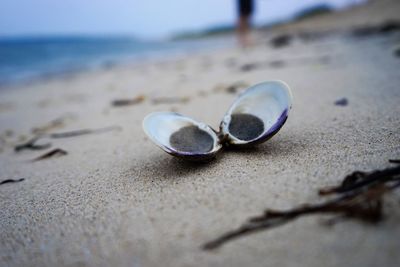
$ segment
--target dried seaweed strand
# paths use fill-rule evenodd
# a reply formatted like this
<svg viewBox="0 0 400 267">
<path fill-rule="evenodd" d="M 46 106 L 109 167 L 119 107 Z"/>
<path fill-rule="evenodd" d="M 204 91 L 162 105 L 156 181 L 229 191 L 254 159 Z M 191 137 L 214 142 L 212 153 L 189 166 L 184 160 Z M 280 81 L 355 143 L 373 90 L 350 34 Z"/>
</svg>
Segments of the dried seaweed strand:
<svg viewBox="0 0 400 267">
<path fill-rule="evenodd" d="M 338 194 L 339 196 L 331 200 L 318 204 L 306 204 L 290 210 L 285 211 L 273 210 L 267 209 L 261 216 L 248 219 L 247 222 L 237 229 L 226 233 L 219 237 L 203 245 L 202 249 L 209 250 L 217 248 L 229 241 L 247 234 L 280 226 L 301 216 L 316 214 L 334 214 L 339 216 L 339 218 L 351 218 L 358 219 L 364 222 L 373 223 L 377 223 L 383 219 L 383 195 L 388 192 L 400 187 L 400 168 L 397 167 L 369 173 L 359 172 L 354 172 L 353 174 L 346 176 L 341 185 L 333 188 L 322 190 L 322 192 L 329 192 L 329 194 Z"/>
<path fill-rule="evenodd" d="M 400 175 L 400 166 L 393 168 L 387 168 L 389 169 L 375 171 L 368 174 L 368 173 L 357 171 L 345 177 L 341 185 L 334 187 L 327 188 L 319 190 L 319 194 L 323 195 L 335 193 L 342 193 L 350 191 L 378 182 L 382 183 L 384 181 L 393 179 L 395 175 Z"/>
<path fill-rule="evenodd" d="M 51 143 L 41 144 L 43 145 L 36 144 L 36 143 L 39 139 L 44 138 L 46 137 L 55 139 L 62 138 L 66 138 L 73 137 L 90 134 L 95 134 L 102 133 L 115 130 L 119 130 L 122 129 L 118 126 L 108 126 L 110 127 L 106 127 L 97 129 L 85 129 L 73 131 L 57 133 L 45 134 L 39 135 L 29 140 L 25 143 L 14 146 L 14 151 L 19 152 L 26 149 L 33 150 L 42 150 L 47 149 L 51 147 Z"/>
<path fill-rule="evenodd" d="M 33 161 L 37 161 L 47 159 L 56 156 L 63 156 L 68 154 L 68 152 L 62 149 L 58 148 L 56 148 L 34 159 L 33 160 Z"/>
<path fill-rule="evenodd" d="M 28 149 L 33 150 L 42 150 L 51 147 L 51 143 L 42 144 L 40 145 L 35 143 L 43 136 L 37 136 L 29 140 L 25 143 L 20 144 L 15 146 L 14 149 L 17 152 Z"/>
<path fill-rule="evenodd" d="M 140 95 L 134 98 L 121 99 L 117 99 L 113 101 L 112 102 L 112 106 L 118 107 L 132 105 L 138 104 L 144 101 L 145 100 L 145 96 L 144 95 Z"/>
<path fill-rule="evenodd" d="M 120 130 L 121 128 L 117 126 L 108 126 L 110 127 L 106 127 L 97 129 L 85 129 L 73 131 L 66 132 L 56 133 L 49 134 L 49 137 L 52 138 L 66 138 L 80 136 L 80 135 L 95 134 L 102 133 L 115 130 Z"/>
<path fill-rule="evenodd" d="M 0 180 L 0 185 L 2 185 L 8 183 L 12 183 L 21 182 L 25 180 L 25 178 L 21 178 L 19 179 L 8 179 L 1 181 Z"/>
</svg>

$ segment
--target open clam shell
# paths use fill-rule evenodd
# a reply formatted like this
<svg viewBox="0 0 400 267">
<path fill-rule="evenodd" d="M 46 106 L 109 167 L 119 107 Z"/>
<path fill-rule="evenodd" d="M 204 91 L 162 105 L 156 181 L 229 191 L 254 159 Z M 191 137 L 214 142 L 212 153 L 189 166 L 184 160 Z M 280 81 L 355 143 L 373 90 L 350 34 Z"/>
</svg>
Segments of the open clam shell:
<svg viewBox="0 0 400 267">
<path fill-rule="evenodd" d="M 185 116 L 171 112 L 158 112 L 152 113 L 145 117 L 143 124 L 144 131 L 149 136 L 152 141 L 169 154 L 189 160 L 204 161 L 213 158 L 221 150 L 223 146 L 249 146 L 264 142 L 277 133 L 287 120 L 288 114 L 291 107 L 292 97 L 289 87 L 284 83 L 280 81 L 268 81 L 251 87 L 241 94 L 231 106 L 225 115 L 220 125 L 220 132 L 214 131 L 210 126 Z"/>
<path fill-rule="evenodd" d="M 231 106 L 220 124 L 220 134 L 229 145 L 238 146 L 247 146 L 261 143 L 266 141 L 279 131 L 287 119 L 289 111 L 291 108 L 292 96 L 289 88 L 283 81 L 268 81 L 252 86 L 240 95 Z"/>
<path fill-rule="evenodd" d="M 198 122 L 188 117 L 172 112 L 155 112 L 146 116 L 143 122 L 143 129 L 153 142 L 166 152 L 175 156 L 190 160 L 197 160 L 201 161 L 213 158 L 222 147 L 215 131 L 209 126 L 203 123 Z"/>
</svg>

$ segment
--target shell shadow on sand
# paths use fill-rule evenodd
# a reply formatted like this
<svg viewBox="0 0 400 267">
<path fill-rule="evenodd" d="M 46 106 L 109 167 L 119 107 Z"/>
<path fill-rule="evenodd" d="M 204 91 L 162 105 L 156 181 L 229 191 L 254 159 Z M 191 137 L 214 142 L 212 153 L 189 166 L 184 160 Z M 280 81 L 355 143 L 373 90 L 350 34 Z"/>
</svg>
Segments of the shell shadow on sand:
<svg viewBox="0 0 400 267">
<path fill-rule="evenodd" d="M 296 138 L 286 135 L 256 146 L 239 148 L 227 148 L 215 158 L 206 162 L 196 162 L 188 161 L 178 158 L 169 156 L 160 152 L 155 156 L 147 158 L 134 167 L 130 168 L 127 174 L 131 177 L 142 177 L 141 180 L 146 177 L 150 177 L 148 182 L 167 181 L 176 181 L 188 178 L 195 179 L 200 174 L 206 172 L 213 173 L 217 173 L 225 168 L 225 166 L 230 165 L 229 161 L 245 161 L 250 158 L 259 161 L 270 161 L 274 159 L 284 160 L 289 155 L 299 155 L 304 149 L 303 145 L 295 142 Z"/>
<path fill-rule="evenodd" d="M 195 175 L 195 174 L 204 172 L 206 170 L 217 168 L 221 163 L 223 159 L 223 155 L 220 155 L 213 159 L 208 161 L 196 162 L 168 156 L 163 153 L 159 153 L 161 154 L 153 158 L 147 159 L 146 162 L 142 162 L 139 168 L 135 168 L 131 169 L 132 173 L 139 173 L 143 177 L 154 177 L 154 179 L 169 180 L 173 180 L 190 175 Z"/>
</svg>

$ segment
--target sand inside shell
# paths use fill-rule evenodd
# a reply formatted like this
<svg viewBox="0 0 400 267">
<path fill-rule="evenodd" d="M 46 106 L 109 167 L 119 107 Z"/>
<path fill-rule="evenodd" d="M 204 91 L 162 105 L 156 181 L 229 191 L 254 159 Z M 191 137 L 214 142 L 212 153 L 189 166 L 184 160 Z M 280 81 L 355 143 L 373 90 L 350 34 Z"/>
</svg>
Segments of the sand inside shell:
<svg viewBox="0 0 400 267">
<path fill-rule="evenodd" d="M 259 118 L 253 115 L 249 114 L 231 114 L 231 120 L 229 126 L 229 131 L 232 135 L 241 140 L 248 141 L 252 140 L 260 136 L 264 131 L 264 125 L 263 121 Z"/>
<path fill-rule="evenodd" d="M 188 126 L 182 128 L 175 132 L 170 136 L 170 144 L 175 150 L 184 152 L 197 153 L 206 153 L 212 150 L 214 144 L 214 140 L 210 134 L 205 131 L 198 128 L 197 126 L 192 125 Z"/>
</svg>

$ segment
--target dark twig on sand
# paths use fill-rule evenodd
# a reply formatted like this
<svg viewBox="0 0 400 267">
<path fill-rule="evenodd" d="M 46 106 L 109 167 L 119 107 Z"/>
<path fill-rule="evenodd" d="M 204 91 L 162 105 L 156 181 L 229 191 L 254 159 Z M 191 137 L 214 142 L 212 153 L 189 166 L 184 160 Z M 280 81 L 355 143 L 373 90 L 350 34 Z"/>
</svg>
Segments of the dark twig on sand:
<svg viewBox="0 0 400 267">
<path fill-rule="evenodd" d="M 2 185 L 8 183 L 14 183 L 21 182 L 25 180 L 25 178 L 21 178 L 19 179 L 8 179 L 1 181 L 0 180 L 0 185 Z"/>
<path fill-rule="evenodd" d="M 43 136 L 41 135 L 39 136 L 37 136 L 31 139 L 26 142 L 15 146 L 14 149 L 17 152 L 19 152 L 23 150 L 42 150 L 51 147 L 51 145 L 50 143 L 42 144 L 36 144 L 36 142 Z"/>
<path fill-rule="evenodd" d="M 106 127 L 97 129 L 85 129 L 73 131 L 57 133 L 44 134 L 36 136 L 25 143 L 21 144 L 15 146 L 14 149 L 17 153 L 23 150 L 40 150 L 47 149 L 51 147 L 51 143 L 41 144 L 42 145 L 36 144 L 39 139 L 44 138 L 46 137 L 55 139 L 62 138 L 66 138 L 79 136 L 83 135 L 94 134 L 102 133 L 115 130 L 119 130 L 122 128 L 118 126 L 108 126 L 110 127 Z"/>
<path fill-rule="evenodd" d="M 59 133 L 55 133 L 49 134 L 49 137 L 52 138 L 66 138 L 73 137 L 90 134 L 95 134 L 107 132 L 122 129 L 118 126 L 108 126 L 110 127 L 106 127 L 97 129 L 85 129 L 73 131 Z"/>
<path fill-rule="evenodd" d="M 384 183 L 388 181 L 398 180 L 400 177 L 398 177 L 400 174 L 400 165 L 399 167 L 389 168 L 383 170 L 379 170 L 369 173 L 358 171 L 354 172 L 351 174 L 345 177 L 341 184 L 341 185 L 334 187 L 326 188 L 319 190 L 320 195 L 325 195 L 335 193 L 344 193 L 356 190 L 364 187 L 373 185 L 377 183 Z"/>
<path fill-rule="evenodd" d="M 37 161 L 47 159 L 53 157 L 63 156 L 68 154 L 67 151 L 64 150 L 59 148 L 56 148 L 34 159 L 33 160 L 33 161 Z"/>
<path fill-rule="evenodd" d="M 302 216 L 316 214 L 333 214 L 339 216 L 339 218 L 351 218 L 360 220 L 369 223 L 376 223 L 382 220 L 383 216 L 383 195 L 399 187 L 400 187 L 400 167 L 389 168 L 368 173 L 362 172 L 355 172 L 345 177 L 341 185 L 320 190 L 320 194 L 324 195 L 329 194 L 337 194 L 337 197 L 319 204 L 306 204 L 290 210 L 285 211 L 273 210 L 267 209 L 261 216 L 248 219 L 242 226 L 235 230 L 230 231 L 215 239 L 203 245 L 203 249 L 208 250 L 214 249 L 219 247 L 227 242 L 244 235 L 279 226 L 296 219 Z"/>
<path fill-rule="evenodd" d="M 146 96 L 140 95 L 134 98 L 123 99 L 119 99 L 112 101 L 112 106 L 117 107 L 133 105 L 138 104 L 144 101 Z"/>
</svg>

